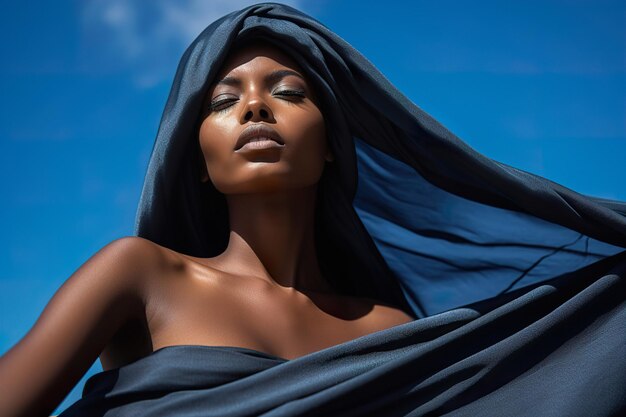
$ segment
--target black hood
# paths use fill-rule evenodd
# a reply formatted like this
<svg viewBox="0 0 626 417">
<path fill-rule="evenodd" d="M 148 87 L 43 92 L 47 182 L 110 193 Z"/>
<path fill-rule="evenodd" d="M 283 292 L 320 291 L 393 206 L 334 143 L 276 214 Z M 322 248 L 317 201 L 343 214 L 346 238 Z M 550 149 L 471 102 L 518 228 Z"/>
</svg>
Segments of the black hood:
<svg viewBox="0 0 626 417">
<path fill-rule="evenodd" d="M 618 252 L 626 245 L 626 203 L 586 197 L 541 177 L 507 166 L 476 152 L 399 92 L 365 57 L 322 24 L 292 7 L 268 2 L 236 11 L 212 23 L 193 41 L 180 60 L 151 155 L 136 217 L 135 234 L 191 256 L 210 257 L 221 253 L 226 247 L 229 229 L 225 199 L 211 184 L 201 183 L 198 165 L 198 130 L 205 94 L 232 47 L 251 39 L 261 39 L 276 45 L 296 60 L 313 83 L 319 96 L 335 161 L 325 169 L 318 192 L 316 219 L 316 242 L 321 270 L 338 292 L 375 298 L 399 306 L 416 316 L 424 316 L 494 296 L 571 271 Z"/>
</svg>

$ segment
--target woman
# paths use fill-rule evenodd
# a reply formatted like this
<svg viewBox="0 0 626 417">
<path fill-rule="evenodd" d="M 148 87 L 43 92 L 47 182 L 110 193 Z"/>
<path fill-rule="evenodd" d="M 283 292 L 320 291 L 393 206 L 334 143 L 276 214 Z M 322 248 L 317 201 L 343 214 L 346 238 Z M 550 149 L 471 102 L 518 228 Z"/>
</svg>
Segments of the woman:
<svg viewBox="0 0 626 417">
<path fill-rule="evenodd" d="M 88 380 L 81 400 L 62 415 L 615 415 L 624 410 L 624 286 L 626 233 L 625 204 L 587 198 L 541 178 L 497 163 L 475 152 L 405 98 L 357 51 L 313 19 L 283 5 L 261 4 L 230 14 L 212 24 L 193 42 L 181 60 L 153 150 L 137 215 L 136 236 L 113 241 L 82 266 L 56 294 L 35 326 L 0 362 L 2 405 L 11 414 L 45 415 L 59 402 L 99 354 L 105 371 Z"/>
</svg>

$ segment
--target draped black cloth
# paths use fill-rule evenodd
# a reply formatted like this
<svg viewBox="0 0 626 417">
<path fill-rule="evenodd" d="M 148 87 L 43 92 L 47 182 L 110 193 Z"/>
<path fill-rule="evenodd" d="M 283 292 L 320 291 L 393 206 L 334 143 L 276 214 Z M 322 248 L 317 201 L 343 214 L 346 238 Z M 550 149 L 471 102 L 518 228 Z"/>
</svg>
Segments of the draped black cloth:
<svg viewBox="0 0 626 417">
<path fill-rule="evenodd" d="M 197 134 L 204 96 L 231 48 L 252 39 L 265 39 L 294 58 L 315 87 L 327 125 L 327 133 L 335 161 L 327 165 L 319 185 L 316 212 L 316 243 L 321 271 L 339 293 L 371 297 L 403 308 L 417 320 L 289 361 L 262 352 L 235 346 L 180 346 L 164 348 L 125 367 L 96 374 L 86 383 L 82 398 L 61 415 L 127 416 L 156 415 L 189 416 L 395 415 L 544 416 L 613 416 L 626 412 L 626 250 L 626 203 L 584 196 L 551 181 L 497 162 L 475 151 L 405 97 L 360 53 L 318 21 L 288 6 L 266 2 L 224 16 L 204 30 L 184 53 L 177 71 L 152 152 L 136 217 L 136 234 L 177 251 L 200 257 L 215 256 L 225 249 L 229 230 L 225 199 L 212 185 L 199 182 Z"/>
</svg>

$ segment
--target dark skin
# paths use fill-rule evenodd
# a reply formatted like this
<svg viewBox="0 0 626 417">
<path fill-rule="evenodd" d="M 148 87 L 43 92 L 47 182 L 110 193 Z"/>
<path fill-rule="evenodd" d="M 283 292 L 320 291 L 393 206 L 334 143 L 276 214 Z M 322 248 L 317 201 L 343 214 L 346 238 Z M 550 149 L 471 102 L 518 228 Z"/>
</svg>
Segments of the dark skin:
<svg viewBox="0 0 626 417">
<path fill-rule="evenodd" d="M 80 267 L 55 294 L 31 330 L 0 359 L 0 408 L 5 416 L 48 416 L 99 356 L 104 370 L 117 368 L 145 356 L 162 347 L 178 345 L 238 346 L 265 352 L 290 360 L 413 320 L 411 316 L 399 309 L 373 300 L 335 294 L 319 270 L 313 237 L 316 188 L 325 165 L 333 160 L 325 135 L 324 120 L 310 85 L 294 61 L 278 50 L 265 45 L 255 44 L 233 52 L 226 62 L 217 81 L 209 90 L 206 100 L 207 107 L 198 137 L 205 163 L 201 181 L 210 181 L 226 196 L 230 219 L 230 236 L 226 250 L 214 258 L 196 258 L 176 252 L 139 237 L 123 237 L 105 246 Z M 267 149 L 233 150 L 242 131 L 252 124 L 264 124 L 274 129 L 284 141 L 284 146 Z"/>
</svg>

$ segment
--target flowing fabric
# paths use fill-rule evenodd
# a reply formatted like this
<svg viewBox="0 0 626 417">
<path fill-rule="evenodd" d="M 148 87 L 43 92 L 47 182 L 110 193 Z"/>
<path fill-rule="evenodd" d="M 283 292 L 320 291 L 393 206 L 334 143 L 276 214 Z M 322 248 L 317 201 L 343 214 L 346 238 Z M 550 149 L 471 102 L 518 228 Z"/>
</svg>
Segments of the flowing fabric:
<svg viewBox="0 0 626 417">
<path fill-rule="evenodd" d="M 626 256 L 619 254 L 530 290 L 524 289 L 508 294 L 506 301 L 493 299 L 467 308 L 459 308 L 397 326 L 291 360 L 247 348 L 228 346 L 172 346 L 163 348 L 122 368 L 102 372 L 91 377 L 84 387 L 83 398 L 63 413 L 62 417 L 85 416 L 234 416 L 529 416 L 619 416 L 625 409 L 626 368 L 624 358 L 625 289 Z"/>
<path fill-rule="evenodd" d="M 335 161 L 327 165 L 318 188 L 315 230 L 320 269 L 339 293 L 369 297 L 401 307 L 417 320 L 289 361 L 261 352 L 234 346 L 181 346 L 164 348 L 127 366 L 95 375 L 86 384 L 82 399 L 61 415 L 128 416 L 154 415 L 195 416 L 390 415 L 611 416 L 626 412 L 626 288 L 626 203 L 584 196 L 548 180 L 498 162 L 476 152 L 399 92 L 366 58 L 322 24 L 289 6 L 267 3 L 248 7 L 219 19 L 202 32 L 181 58 L 152 152 L 137 213 L 135 234 L 192 256 L 211 257 L 226 249 L 229 227 L 224 197 L 212 185 L 199 182 L 197 129 L 201 120 L 203 98 L 230 50 L 254 38 L 268 41 L 294 58 L 316 89 Z"/>
</svg>

